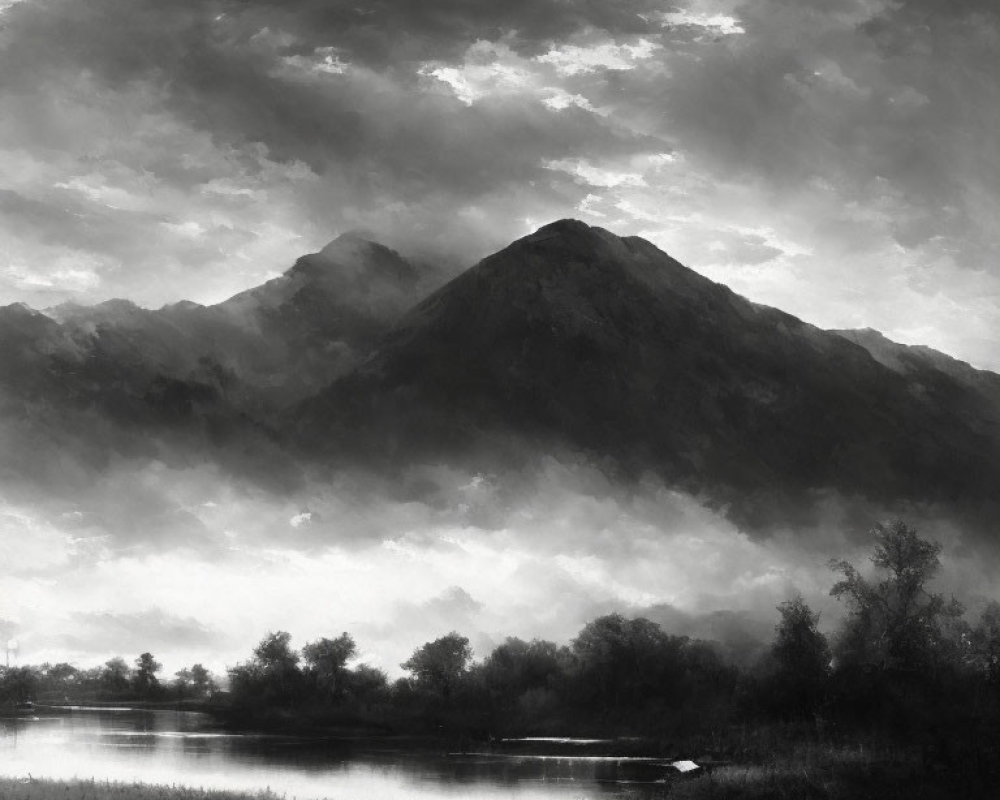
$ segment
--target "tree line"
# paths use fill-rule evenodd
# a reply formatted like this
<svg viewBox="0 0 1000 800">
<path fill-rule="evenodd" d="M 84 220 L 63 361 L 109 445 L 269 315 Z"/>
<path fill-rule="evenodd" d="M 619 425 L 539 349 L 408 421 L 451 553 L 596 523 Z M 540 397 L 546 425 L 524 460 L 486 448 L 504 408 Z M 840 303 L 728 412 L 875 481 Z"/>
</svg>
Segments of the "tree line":
<svg viewBox="0 0 1000 800">
<path fill-rule="evenodd" d="M 208 669 L 198 663 L 175 672 L 172 680 L 161 681 L 159 675 L 163 667 L 150 652 L 139 654 L 131 666 L 124 658 L 117 656 L 97 667 L 80 669 L 67 662 L 15 667 L 0 667 L 0 707 L 24 704 L 37 701 L 55 704 L 71 702 L 142 701 L 160 702 L 209 700 L 219 692 L 219 681 Z"/>
<path fill-rule="evenodd" d="M 972 621 L 959 601 L 931 590 L 940 566 L 941 545 L 927 540 L 900 519 L 873 526 L 868 569 L 837 559 L 829 565 L 836 576 L 829 594 L 843 602 L 846 614 L 830 638 L 819 630 L 819 617 L 799 595 L 779 604 L 772 645 L 753 667 L 740 669 L 724 659 L 715 643 L 670 634 L 649 619 L 610 614 L 589 622 L 568 645 L 510 638 L 476 663 L 468 639 L 455 631 L 417 648 L 401 666 L 408 674 L 394 681 L 367 664 L 351 666 L 358 650 L 348 632 L 293 650 L 288 632 L 268 633 L 247 661 L 230 669 L 232 707 L 250 719 L 364 722 L 396 729 L 461 730 L 475 735 L 595 733 L 671 736 L 749 724 L 806 722 L 847 732 L 863 730 L 901 736 L 1000 734 L 1000 603 L 992 602 Z"/>
<path fill-rule="evenodd" d="M 847 610 L 839 629 L 829 638 L 819 630 L 818 617 L 800 596 L 778 605 L 774 638 L 766 654 L 753 667 L 741 669 L 726 661 L 714 643 L 670 634 L 648 619 L 609 614 L 588 622 L 569 644 L 508 638 L 480 661 L 474 661 L 469 639 L 455 631 L 418 647 L 401 666 L 407 675 L 392 682 L 382 670 L 357 662 L 357 644 L 347 632 L 293 649 L 288 631 L 268 632 L 247 660 L 230 668 L 226 708 L 234 720 L 246 725 L 345 726 L 416 732 L 457 732 L 474 737 L 589 733 L 671 737 L 772 722 L 810 723 L 843 731 L 879 731 L 898 736 L 996 737 L 1000 730 L 1000 604 L 992 602 L 971 622 L 961 604 L 930 589 L 940 569 L 940 548 L 900 520 L 873 526 L 870 568 L 864 570 L 846 561 L 830 562 L 837 577 L 830 591 Z M 130 669 L 120 657 L 95 670 L 76 671 L 69 664 L 5 670 L 0 678 L 0 700 L 86 687 L 105 699 L 219 698 L 213 678 L 200 664 L 177 673 L 172 683 L 160 684 L 156 659 L 144 652 Z"/>
</svg>

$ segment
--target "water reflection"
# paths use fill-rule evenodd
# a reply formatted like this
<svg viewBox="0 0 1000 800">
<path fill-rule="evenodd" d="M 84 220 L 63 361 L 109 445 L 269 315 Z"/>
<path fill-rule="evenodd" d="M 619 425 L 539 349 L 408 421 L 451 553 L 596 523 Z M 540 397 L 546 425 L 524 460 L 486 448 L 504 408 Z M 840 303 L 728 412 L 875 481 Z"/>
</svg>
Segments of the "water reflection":
<svg viewBox="0 0 1000 800">
<path fill-rule="evenodd" d="M 413 798 L 467 798 L 471 800 L 565 798 L 661 797 L 664 793 L 665 763 L 656 759 L 574 758 L 561 755 L 493 753 L 450 754 L 366 741 L 229 733 L 213 726 L 210 717 L 193 712 L 77 709 L 57 716 L 0 720 L 0 775 L 138 781 L 248 791 L 267 788 L 301 800 L 348 797 Z"/>
</svg>

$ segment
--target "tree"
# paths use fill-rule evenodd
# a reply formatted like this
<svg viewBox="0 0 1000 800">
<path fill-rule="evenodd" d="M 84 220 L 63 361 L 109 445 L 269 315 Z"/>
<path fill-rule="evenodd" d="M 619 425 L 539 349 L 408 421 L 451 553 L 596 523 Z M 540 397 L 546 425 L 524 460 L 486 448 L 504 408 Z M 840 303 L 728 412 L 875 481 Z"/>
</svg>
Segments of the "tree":
<svg viewBox="0 0 1000 800">
<path fill-rule="evenodd" d="M 282 631 L 268 633 L 254 649 L 252 660 L 229 669 L 233 697 L 236 704 L 246 706 L 272 707 L 290 706 L 300 698 L 302 686 L 302 674 L 298 667 L 299 654 L 290 648 L 290 634 Z"/>
<path fill-rule="evenodd" d="M 322 638 L 303 647 L 302 654 L 310 675 L 315 681 L 318 689 L 325 695 L 330 698 L 342 695 L 345 689 L 346 664 L 356 653 L 356 646 L 352 637 L 345 632 L 335 639 Z"/>
<path fill-rule="evenodd" d="M 776 637 L 771 649 L 774 667 L 773 680 L 773 694 L 782 713 L 803 717 L 814 713 L 822 700 L 823 690 L 829 675 L 830 652 L 826 638 L 817 628 L 819 616 L 812 611 L 800 595 L 777 606 L 781 619 L 776 628 Z"/>
<path fill-rule="evenodd" d="M 190 679 L 192 692 L 196 698 L 204 698 L 214 693 L 217 689 L 217 685 L 215 680 L 209 670 L 205 668 L 202 664 L 196 663 L 190 669 Z"/>
<path fill-rule="evenodd" d="M 344 678 L 347 692 L 354 701 L 364 706 L 369 706 L 386 698 L 388 694 L 389 683 L 386 673 L 379 669 L 366 664 L 360 664 L 352 670 L 346 671 Z"/>
<path fill-rule="evenodd" d="M 187 668 L 183 668 L 175 673 L 175 679 L 173 683 L 173 689 L 178 699 L 184 699 L 190 694 L 192 687 L 192 681 L 191 670 Z"/>
<path fill-rule="evenodd" d="M 559 649 L 554 643 L 537 639 L 527 642 L 515 637 L 509 637 L 485 659 L 481 670 L 486 687 L 503 708 L 510 708 L 526 691 L 548 688 L 560 672 Z"/>
<path fill-rule="evenodd" d="M 138 696 L 146 698 L 153 696 L 159 691 L 160 686 L 156 674 L 161 668 L 161 664 L 155 660 L 152 654 L 144 651 L 135 661 L 136 667 L 132 680 L 133 686 Z"/>
<path fill-rule="evenodd" d="M 120 657 L 115 657 L 106 662 L 100 674 L 99 683 L 102 694 L 117 696 L 127 692 L 129 685 L 131 671 L 126 662 Z"/>
<path fill-rule="evenodd" d="M 993 685 L 1000 686 L 1000 603 L 991 600 L 984 609 L 976 626 L 971 632 L 969 636 L 971 651 L 970 659 L 974 667 Z"/>
<path fill-rule="evenodd" d="M 413 673 L 419 688 L 448 700 L 467 671 L 472 652 L 469 640 L 454 631 L 445 636 L 428 643 L 417 649 L 407 661 L 401 664 L 402 668 Z"/>
<path fill-rule="evenodd" d="M 875 543 L 870 559 L 876 570 L 875 579 L 865 578 L 850 562 L 833 560 L 829 566 L 844 576 L 831 590 L 831 595 L 847 603 L 849 613 L 840 642 L 839 655 L 844 661 L 876 666 L 880 669 L 912 670 L 934 665 L 936 659 L 947 650 L 945 631 L 948 622 L 961 616 L 963 609 L 956 601 L 946 602 L 942 595 L 928 592 L 926 586 L 940 568 L 940 544 L 922 539 L 900 519 L 878 524 L 869 532 Z"/>
<path fill-rule="evenodd" d="M 576 664 L 577 699 L 605 710 L 639 706 L 654 695 L 662 695 L 678 684 L 679 673 L 684 669 L 682 652 L 687 642 L 685 638 L 668 636 L 659 625 L 645 618 L 627 619 L 620 614 L 611 614 L 594 619 L 583 628 L 571 645 Z"/>
<path fill-rule="evenodd" d="M 271 671 L 296 669 L 299 661 L 299 656 L 290 646 L 291 634 L 284 631 L 269 632 L 261 641 L 254 650 L 254 656 L 263 668 Z"/>
<path fill-rule="evenodd" d="M 13 704 L 24 703 L 34 699 L 39 683 L 39 676 L 36 670 L 29 666 L 13 667 L 0 667 L 0 703 L 8 703 Z"/>
</svg>

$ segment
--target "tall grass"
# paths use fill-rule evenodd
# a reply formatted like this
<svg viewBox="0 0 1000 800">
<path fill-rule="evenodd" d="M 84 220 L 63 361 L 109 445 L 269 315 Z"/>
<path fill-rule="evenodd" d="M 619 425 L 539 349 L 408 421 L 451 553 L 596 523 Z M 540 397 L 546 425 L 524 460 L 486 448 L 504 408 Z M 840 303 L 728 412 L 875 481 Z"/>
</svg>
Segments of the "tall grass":
<svg viewBox="0 0 1000 800">
<path fill-rule="evenodd" d="M 179 786 L 157 785 L 80 780 L 64 781 L 52 780 L 5 778 L 0 777 L 0 800 L 282 800 L 281 796 L 269 791 L 253 793 L 207 790 Z"/>
</svg>

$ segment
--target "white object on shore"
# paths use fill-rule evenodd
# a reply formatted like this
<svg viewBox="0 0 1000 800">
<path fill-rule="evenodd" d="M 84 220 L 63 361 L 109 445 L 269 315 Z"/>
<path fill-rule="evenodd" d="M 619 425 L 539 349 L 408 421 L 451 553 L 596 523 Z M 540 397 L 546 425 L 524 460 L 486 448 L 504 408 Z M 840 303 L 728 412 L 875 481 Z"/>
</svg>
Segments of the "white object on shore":
<svg viewBox="0 0 1000 800">
<path fill-rule="evenodd" d="M 678 772 L 685 773 L 700 769 L 699 765 L 689 760 L 673 761 L 670 766 L 676 769 Z"/>
</svg>

